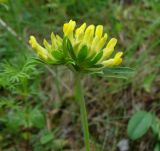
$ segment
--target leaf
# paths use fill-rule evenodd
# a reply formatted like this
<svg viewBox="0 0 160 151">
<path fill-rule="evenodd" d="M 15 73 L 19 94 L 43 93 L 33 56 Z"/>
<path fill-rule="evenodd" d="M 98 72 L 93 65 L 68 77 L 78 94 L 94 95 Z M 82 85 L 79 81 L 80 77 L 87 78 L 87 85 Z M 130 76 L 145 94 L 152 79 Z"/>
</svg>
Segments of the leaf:
<svg viewBox="0 0 160 151">
<path fill-rule="evenodd" d="M 64 37 L 63 40 L 63 52 L 65 57 L 66 57 L 68 53 L 67 50 L 67 37 Z"/>
<path fill-rule="evenodd" d="M 83 62 L 86 58 L 88 54 L 88 49 L 86 45 L 84 45 L 80 50 L 78 54 L 77 59 L 79 62 Z"/>
<path fill-rule="evenodd" d="M 93 64 L 95 65 L 91 66 L 91 68 L 100 68 L 104 66 L 101 64 Z"/>
<path fill-rule="evenodd" d="M 128 67 L 115 67 L 111 68 L 107 68 L 103 69 L 103 74 L 105 74 L 101 76 L 108 77 L 112 77 L 117 78 L 128 79 L 128 77 L 132 75 L 134 72 L 134 70 Z"/>
<path fill-rule="evenodd" d="M 119 74 L 133 74 L 134 70 L 132 68 L 126 67 L 115 67 L 111 68 L 106 68 L 103 70 L 104 74 L 110 73 Z"/>
<path fill-rule="evenodd" d="M 19 82 L 19 83 L 23 80 L 21 79 L 26 80 L 32 78 L 33 78 L 33 73 L 36 73 L 36 67 L 35 69 L 37 62 L 35 60 L 31 59 L 27 59 L 27 60 L 24 61 L 26 62 L 18 63 L 6 61 L 5 62 L 1 64 L 1 68 L 0 77 L 1 78 L 11 85 L 11 84 Z"/>
<path fill-rule="evenodd" d="M 89 62 L 89 61 L 94 59 L 97 54 L 94 52 L 91 56 L 87 57 L 87 61 Z"/>
<path fill-rule="evenodd" d="M 42 145 L 46 144 L 51 141 L 54 139 L 52 138 L 54 138 L 52 133 L 50 132 L 49 132 L 45 134 L 41 137 L 40 141 Z"/>
<path fill-rule="evenodd" d="M 64 37 L 64 38 L 63 42 L 64 40 L 63 45 L 64 50 L 65 48 L 64 53 L 67 54 L 69 53 L 72 59 L 76 60 L 76 58 L 72 45 L 70 41 L 67 37 Z"/>
<path fill-rule="evenodd" d="M 104 76 L 103 74 L 100 76 L 104 77 L 108 78 L 106 77 L 110 78 L 114 78 L 127 80 L 127 77 L 120 75 L 113 75 L 115 74 L 111 75 L 113 74 L 107 75 Z"/>
<path fill-rule="evenodd" d="M 65 64 L 68 65 L 76 65 L 75 61 L 73 59 L 69 58 L 68 57 L 65 61 Z"/>
<path fill-rule="evenodd" d="M 103 51 L 101 51 L 97 54 L 95 54 L 97 55 L 93 58 L 94 59 L 89 62 L 89 66 L 91 66 L 97 63 L 101 58 L 103 54 Z"/>
<path fill-rule="evenodd" d="M 56 50 L 52 52 L 53 57 L 57 60 L 58 60 L 58 61 L 63 59 L 64 57 L 62 52 L 58 51 L 56 51 Z"/>
<path fill-rule="evenodd" d="M 140 111 L 136 113 L 131 117 L 131 118 L 128 125 L 128 131 L 127 129 L 129 137 L 133 140 L 135 140 L 139 138 L 144 135 L 151 126 L 152 122 L 152 114 L 144 111 Z"/>
</svg>

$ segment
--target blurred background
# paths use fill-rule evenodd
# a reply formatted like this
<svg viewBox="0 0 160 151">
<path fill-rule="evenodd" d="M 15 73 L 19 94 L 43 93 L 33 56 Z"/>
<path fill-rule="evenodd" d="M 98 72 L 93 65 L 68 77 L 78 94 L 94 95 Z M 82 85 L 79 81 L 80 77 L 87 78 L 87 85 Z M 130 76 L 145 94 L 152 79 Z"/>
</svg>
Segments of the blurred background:
<svg viewBox="0 0 160 151">
<path fill-rule="evenodd" d="M 129 151 L 151 151 L 155 142 L 151 133 L 149 133 L 137 141 L 130 141 L 127 135 L 127 124 L 130 117 L 136 110 L 143 109 L 149 111 L 154 111 L 159 117 L 160 111 L 160 46 L 160 0 L 60 0 L 0 0 L 0 151 L 84 151 L 79 114 L 79 109 L 73 93 L 74 81 L 72 73 L 66 67 L 57 67 L 47 66 L 43 64 L 37 63 L 32 58 L 36 56 L 28 44 L 28 39 L 31 34 L 35 35 L 40 43 L 42 43 L 43 38 L 50 39 L 50 33 L 53 31 L 58 34 L 62 35 L 62 28 L 63 24 L 71 19 L 75 20 L 79 26 L 83 22 L 96 25 L 100 24 L 104 25 L 104 29 L 108 34 L 110 38 L 115 37 L 119 40 L 115 50 L 120 50 L 124 52 L 124 57 L 123 66 L 131 67 L 135 70 L 134 74 L 127 79 L 103 78 L 92 76 L 88 76 L 83 79 L 86 95 L 85 97 L 87 106 L 89 122 L 89 127 L 91 135 L 91 141 L 92 151 L 126 151 L 117 146 L 127 146 Z"/>
</svg>

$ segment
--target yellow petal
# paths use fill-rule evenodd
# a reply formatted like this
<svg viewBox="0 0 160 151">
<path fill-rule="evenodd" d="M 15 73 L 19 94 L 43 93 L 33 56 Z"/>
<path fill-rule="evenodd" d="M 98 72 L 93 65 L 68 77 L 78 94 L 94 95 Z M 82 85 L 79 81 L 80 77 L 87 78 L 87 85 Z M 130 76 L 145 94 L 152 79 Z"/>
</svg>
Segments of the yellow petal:
<svg viewBox="0 0 160 151">
<path fill-rule="evenodd" d="M 29 43 L 30 44 L 32 48 L 36 48 L 37 44 L 36 38 L 34 36 L 30 36 Z"/>
<path fill-rule="evenodd" d="M 109 67 L 113 66 L 114 59 L 110 59 L 108 60 L 102 62 L 102 63 L 105 67 Z"/>
<path fill-rule="evenodd" d="M 66 33 L 68 28 L 68 23 L 65 23 L 63 26 L 63 32 Z"/>
<path fill-rule="evenodd" d="M 123 54 L 123 52 L 120 52 L 116 53 L 116 54 L 114 58 L 114 65 L 118 65 L 121 64 L 122 60 L 122 58 L 121 58 Z"/>
<path fill-rule="evenodd" d="M 85 32 L 84 39 L 85 43 L 88 45 L 90 45 L 93 39 L 94 32 L 95 26 L 94 25 L 90 25 L 90 27 L 89 25 Z"/>
<path fill-rule="evenodd" d="M 40 52 L 38 53 L 37 53 L 40 58 L 46 61 L 48 60 L 48 55 L 41 52 Z"/>
<path fill-rule="evenodd" d="M 30 36 L 30 38 L 29 43 L 36 52 L 38 56 L 42 59 L 47 60 L 49 56 L 48 53 L 48 51 L 44 48 L 37 42 L 35 37 L 34 36 Z"/>
<path fill-rule="evenodd" d="M 98 25 L 96 28 L 95 35 L 100 38 L 102 37 L 103 31 L 103 26 L 102 25 Z"/>
<path fill-rule="evenodd" d="M 122 63 L 122 58 L 121 58 L 123 54 L 123 52 L 120 52 L 116 53 L 115 57 L 111 59 L 103 61 L 102 64 L 106 67 L 110 67 L 118 65 Z"/>
<path fill-rule="evenodd" d="M 69 23 L 65 23 L 63 27 L 63 31 L 65 36 L 69 36 L 67 37 L 72 39 L 73 38 L 72 35 L 73 37 L 73 32 L 76 25 L 76 22 L 71 20 L 70 19 Z"/>
<path fill-rule="evenodd" d="M 62 47 L 63 39 L 58 35 L 56 35 L 56 43 L 58 48 L 56 49 L 59 49 L 59 47 Z"/>
<path fill-rule="evenodd" d="M 51 48 L 54 49 L 52 50 L 57 49 L 58 45 L 57 47 L 56 37 L 54 33 L 52 31 L 51 36 Z"/>
<path fill-rule="evenodd" d="M 98 43 L 100 40 L 101 39 L 97 36 L 95 36 L 92 42 L 91 48 L 91 52 L 89 53 L 93 54 L 91 53 L 96 52 L 96 47 Z"/>
<path fill-rule="evenodd" d="M 64 41 L 63 40 L 59 35 L 56 35 L 56 39 L 60 42 Z"/>
<path fill-rule="evenodd" d="M 103 53 L 104 51 L 102 59 L 104 59 L 102 60 L 109 58 L 107 57 L 111 57 L 109 56 L 113 53 L 115 45 L 116 45 L 117 41 L 117 39 L 113 38 L 108 42 L 108 43 L 106 47 L 105 49 L 104 47 Z"/>
<path fill-rule="evenodd" d="M 107 45 L 107 48 L 114 48 L 117 42 L 117 39 L 116 38 L 112 38 Z"/>
<path fill-rule="evenodd" d="M 49 51 L 51 51 L 51 45 L 46 41 L 48 40 L 44 39 L 43 42 L 44 47 Z"/>
<path fill-rule="evenodd" d="M 107 34 L 105 34 L 100 40 L 97 44 L 96 49 L 96 51 L 100 51 L 104 46 L 106 42 L 107 38 Z"/>
<path fill-rule="evenodd" d="M 86 23 L 83 23 L 80 27 L 76 29 L 75 34 L 76 40 L 78 41 L 82 39 L 84 35 L 84 31 L 86 27 Z"/>
<path fill-rule="evenodd" d="M 72 33 L 76 25 L 76 22 L 71 20 L 69 22 L 68 29 L 68 33 Z"/>
</svg>

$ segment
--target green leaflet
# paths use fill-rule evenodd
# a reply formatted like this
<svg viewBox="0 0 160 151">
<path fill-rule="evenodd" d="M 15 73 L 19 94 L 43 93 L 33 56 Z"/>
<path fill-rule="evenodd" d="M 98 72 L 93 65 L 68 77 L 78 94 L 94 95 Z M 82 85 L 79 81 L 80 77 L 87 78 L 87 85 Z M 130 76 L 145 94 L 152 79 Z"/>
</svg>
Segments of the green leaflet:
<svg viewBox="0 0 160 151">
<path fill-rule="evenodd" d="M 88 54 L 88 49 L 86 45 L 82 46 L 82 47 L 79 52 L 77 58 L 78 63 L 79 62 L 83 62 L 86 58 Z"/>
<path fill-rule="evenodd" d="M 100 53 L 94 54 L 90 57 L 88 58 L 84 64 L 84 66 L 91 68 L 95 68 L 99 67 L 98 68 L 103 66 L 99 64 L 97 67 L 96 66 L 95 64 L 100 60 L 103 54 L 103 51 L 98 52 Z"/>
<path fill-rule="evenodd" d="M 67 38 L 69 37 L 64 37 L 63 42 L 63 50 L 65 55 L 69 55 L 68 54 L 70 55 L 72 59 L 76 60 L 76 57 L 71 43 L 69 39 Z"/>
<path fill-rule="evenodd" d="M 63 52 L 65 57 L 66 57 L 68 53 L 67 50 L 67 39 L 69 38 L 65 37 L 63 39 Z"/>
<path fill-rule="evenodd" d="M 103 70 L 104 74 L 112 73 L 117 74 L 126 74 L 124 75 L 129 74 L 133 74 L 134 72 L 135 71 L 131 68 L 127 67 L 115 67 L 111 68 L 106 68 Z"/>
<path fill-rule="evenodd" d="M 124 79 L 128 79 L 128 77 L 132 75 L 133 73 L 134 75 L 134 70 L 128 67 L 115 67 L 111 68 L 104 68 L 103 71 L 103 76 L 107 77 L 111 77 Z"/>
<path fill-rule="evenodd" d="M 56 50 L 52 52 L 53 57 L 57 60 L 60 61 L 64 58 L 64 56 L 62 52 L 57 50 Z"/>
<path fill-rule="evenodd" d="M 91 59 L 90 66 L 91 66 L 97 63 L 101 58 L 103 54 L 103 51 L 101 51 L 97 54 L 96 55 L 92 61 Z"/>
<path fill-rule="evenodd" d="M 104 66 L 101 64 L 95 64 L 90 68 L 100 68 Z"/>
</svg>

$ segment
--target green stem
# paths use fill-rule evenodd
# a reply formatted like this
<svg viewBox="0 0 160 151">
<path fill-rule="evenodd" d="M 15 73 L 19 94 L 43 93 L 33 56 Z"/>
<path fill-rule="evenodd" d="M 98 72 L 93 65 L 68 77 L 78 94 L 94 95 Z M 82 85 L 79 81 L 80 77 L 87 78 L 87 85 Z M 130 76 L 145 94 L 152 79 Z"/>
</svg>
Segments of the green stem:
<svg viewBox="0 0 160 151">
<path fill-rule="evenodd" d="M 84 138 L 86 151 L 90 151 L 89 135 L 89 130 L 88 126 L 87 113 L 85 103 L 84 97 L 83 90 L 81 83 L 81 74 L 76 74 L 75 77 L 76 78 L 75 85 L 76 98 L 79 103 L 80 107 L 81 121 L 81 123 L 82 125 Z"/>
</svg>

